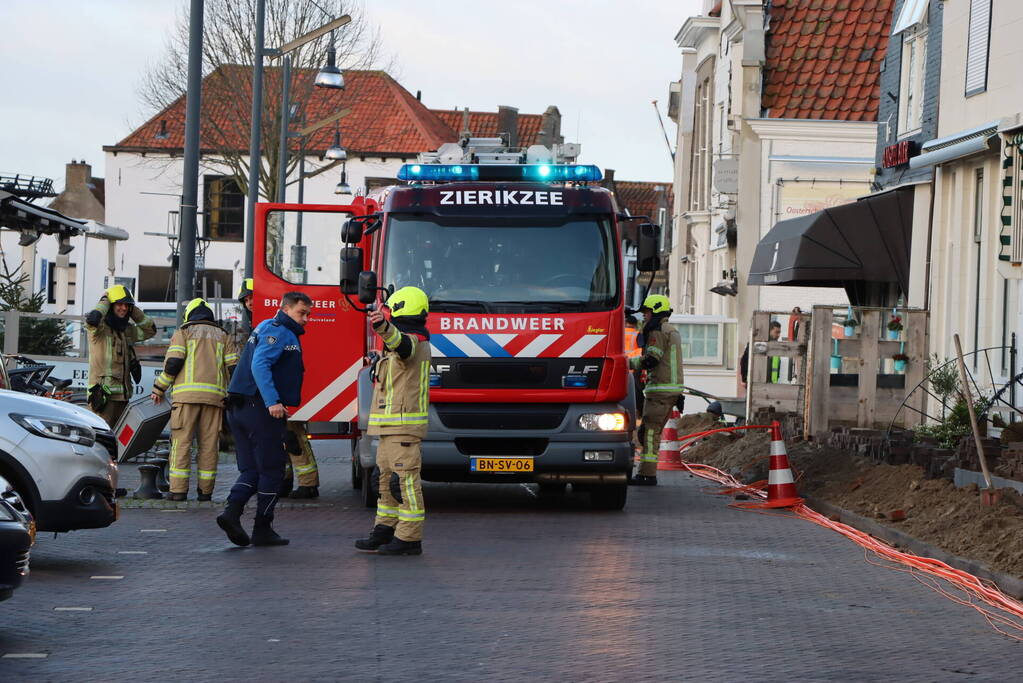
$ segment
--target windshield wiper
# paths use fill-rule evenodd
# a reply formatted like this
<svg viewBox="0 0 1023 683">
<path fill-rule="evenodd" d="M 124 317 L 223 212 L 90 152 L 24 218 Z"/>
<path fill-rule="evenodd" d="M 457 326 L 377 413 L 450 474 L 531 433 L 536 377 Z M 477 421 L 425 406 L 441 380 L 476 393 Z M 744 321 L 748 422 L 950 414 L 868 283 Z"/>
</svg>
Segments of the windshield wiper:
<svg viewBox="0 0 1023 683">
<path fill-rule="evenodd" d="M 464 311 L 468 310 L 473 311 L 480 311 L 486 313 L 490 313 L 490 306 L 487 302 L 476 300 L 430 300 L 430 306 L 431 310 L 438 311 L 442 308 L 449 309 L 453 309 L 448 312 L 454 312 L 459 310 Z"/>
</svg>

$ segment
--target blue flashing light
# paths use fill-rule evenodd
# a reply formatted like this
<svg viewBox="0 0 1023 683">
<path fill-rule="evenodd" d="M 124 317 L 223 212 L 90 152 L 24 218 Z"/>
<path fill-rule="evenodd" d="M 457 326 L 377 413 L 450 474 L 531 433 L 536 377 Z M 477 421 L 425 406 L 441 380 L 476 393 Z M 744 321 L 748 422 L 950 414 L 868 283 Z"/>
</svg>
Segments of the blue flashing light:
<svg viewBox="0 0 1023 683">
<path fill-rule="evenodd" d="M 552 182 L 594 182 L 602 179 L 602 173 L 596 165 L 553 164 L 513 165 L 503 164 L 486 165 L 466 164 L 407 164 L 402 166 L 398 173 L 398 178 L 403 181 L 442 182 L 469 181 Z"/>
<path fill-rule="evenodd" d="M 562 384 L 563 388 L 588 388 L 589 384 L 587 376 L 583 375 L 566 375 L 562 377 Z"/>
</svg>

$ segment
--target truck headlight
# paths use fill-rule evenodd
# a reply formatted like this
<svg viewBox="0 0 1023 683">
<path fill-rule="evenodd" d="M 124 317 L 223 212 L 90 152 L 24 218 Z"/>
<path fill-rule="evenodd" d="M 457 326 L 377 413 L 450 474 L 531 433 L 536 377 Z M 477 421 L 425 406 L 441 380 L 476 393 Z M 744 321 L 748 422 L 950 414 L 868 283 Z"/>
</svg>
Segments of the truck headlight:
<svg viewBox="0 0 1023 683">
<path fill-rule="evenodd" d="M 38 436 L 70 442 L 90 448 L 95 442 L 95 434 L 91 427 L 62 421 L 57 419 L 17 414 L 10 414 L 11 419 L 28 431 Z"/>
<path fill-rule="evenodd" d="M 580 416 L 578 423 L 581 428 L 588 431 L 623 431 L 626 427 L 627 422 L 625 414 L 621 413 L 602 413 L 600 414 L 584 414 Z"/>
</svg>

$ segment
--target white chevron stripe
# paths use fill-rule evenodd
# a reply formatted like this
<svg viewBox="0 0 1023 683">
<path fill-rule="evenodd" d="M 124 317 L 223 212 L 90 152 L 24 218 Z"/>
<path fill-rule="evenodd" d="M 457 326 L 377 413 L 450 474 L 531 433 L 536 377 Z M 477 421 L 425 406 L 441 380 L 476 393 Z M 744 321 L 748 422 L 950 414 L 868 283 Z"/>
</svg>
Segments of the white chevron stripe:
<svg viewBox="0 0 1023 683">
<path fill-rule="evenodd" d="M 309 420 L 338 396 L 347 388 L 357 381 L 358 374 L 363 365 L 361 358 L 352 365 L 291 416 L 290 419 L 300 421 Z"/>
<path fill-rule="evenodd" d="M 465 334 L 446 334 L 446 339 L 457 347 L 469 357 L 479 358 L 480 357 L 488 358 L 490 355 L 480 347 Z"/>
<path fill-rule="evenodd" d="M 518 335 L 512 334 L 491 334 L 490 337 L 499 345 L 503 347 Z"/>
<path fill-rule="evenodd" d="M 358 405 L 358 399 L 356 398 L 339 413 L 332 418 L 331 421 L 336 422 L 346 422 L 350 421 L 356 417 Z"/>
<path fill-rule="evenodd" d="M 555 334 L 540 334 L 525 347 L 514 356 L 516 357 L 536 357 L 561 337 L 563 335 Z"/>
<path fill-rule="evenodd" d="M 559 356 L 563 358 L 581 357 L 600 341 L 605 338 L 605 335 L 593 334 L 589 334 L 583 336 Z"/>
</svg>

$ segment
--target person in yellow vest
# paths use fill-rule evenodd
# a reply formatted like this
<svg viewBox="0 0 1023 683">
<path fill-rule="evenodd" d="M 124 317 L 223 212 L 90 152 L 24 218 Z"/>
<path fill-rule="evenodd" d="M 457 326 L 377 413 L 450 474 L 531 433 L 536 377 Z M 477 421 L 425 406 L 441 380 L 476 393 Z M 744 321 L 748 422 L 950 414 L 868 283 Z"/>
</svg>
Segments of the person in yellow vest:
<svg viewBox="0 0 1023 683">
<path fill-rule="evenodd" d="M 644 351 L 641 356 L 630 359 L 632 369 L 646 369 L 647 377 L 643 392 L 644 399 L 641 424 L 637 435 L 641 448 L 639 472 L 630 481 L 635 485 L 657 485 L 657 463 L 662 430 L 683 391 L 683 354 L 679 332 L 666 321 L 671 314 L 670 301 L 665 295 L 654 295 L 646 296 L 641 308 L 645 322 L 639 344 Z"/>
<path fill-rule="evenodd" d="M 289 421 L 285 438 L 285 448 L 289 459 L 286 465 L 284 481 L 279 496 L 284 497 L 310 499 L 318 497 L 319 477 L 317 462 L 309 440 L 305 422 Z M 291 489 L 296 480 L 298 485 L 294 490 Z"/>
<path fill-rule="evenodd" d="M 198 501 L 211 501 L 216 478 L 219 452 L 219 436 L 223 420 L 224 401 L 231 370 L 238 363 L 238 354 L 227 332 L 217 324 L 212 311 L 203 299 L 197 297 L 186 306 L 183 325 L 175 332 L 168 347 L 163 371 L 155 380 L 151 396 L 155 405 L 163 402 L 166 391 L 170 390 L 173 403 L 170 420 L 171 444 L 169 468 L 170 501 L 184 501 L 187 497 L 191 467 L 191 446 L 194 435 L 198 442 L 197 468 L 198 482 Z"/>
<path fill-rule="evenodd" d="M 134 343 L 153 337 L 157 332 L 155 324 L 135 302 L 130 292 L 123 285 L 116 285 L 107 289 L 95 308 L 86 315 L 85 321 L 88 334 L 89 352 L 88 402 L 91 409 L 113 427 L 118 420 L 132 395 L 132 381 L 141 381 L 141 366 L 135 355 Z"/>
<path fill-rule="evenodd" d="M 377 309 L 368 315 L 374 331 L 383 340 L 384 352 L 378 364 L 367 433 L 380 437 L 375 460 L 380 472 L 377 510 L 374 527 L 368 538 L 356 540 L 356 549 L 387 555 L 420 555 L 425 510 L 421 486 L 421 441 L 427 434 L 431 351 L 426 322 L 429 304 L 426 294 L 416 287 L 403 287 L 394 292 L 384 305 L 390 310 L 390 321 Z"/>
</svg>

